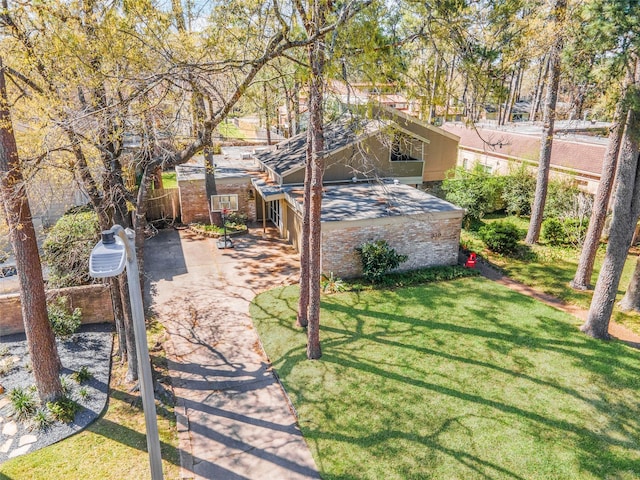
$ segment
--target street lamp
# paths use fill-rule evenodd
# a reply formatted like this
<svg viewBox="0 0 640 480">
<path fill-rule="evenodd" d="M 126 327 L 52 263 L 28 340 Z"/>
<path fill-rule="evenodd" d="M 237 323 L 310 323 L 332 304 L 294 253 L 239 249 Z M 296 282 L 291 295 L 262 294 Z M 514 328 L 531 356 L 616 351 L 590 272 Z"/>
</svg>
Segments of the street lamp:
<svg viewBox="0 0 640 480">
<path fill-rule="evenodd" d="M 119 225 L 114 225 L 111 229 L 102 232 L 101 239 L 91 252 L 89 263 L 89 272 L 92 277 L 101 278 L 118 276 L 126 268 L 130 297 L 140 382 L 140 388 L 145 419 L 147 443 L 152 480 L 163 480 L 162 463 L 154 397 L 154 393 L 146 334 L 142 297 L 134 240 L 135 235 L 132 229 L 124 229 Z"/>
</svg>

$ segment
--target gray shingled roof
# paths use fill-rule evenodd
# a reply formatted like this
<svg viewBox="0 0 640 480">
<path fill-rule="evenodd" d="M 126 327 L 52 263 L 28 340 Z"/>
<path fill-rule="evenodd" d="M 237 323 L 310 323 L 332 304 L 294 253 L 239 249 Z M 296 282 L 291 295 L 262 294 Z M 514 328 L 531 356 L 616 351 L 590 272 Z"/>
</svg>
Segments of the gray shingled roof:
<svg viewBox="0 0 640 480">
<path fill-rule="evenodd" d="M 345 115 L 339 119 L 324 126 L 325 154 L 329 154 L 339 149 L 369 136 L 381 130 L 388 122 L 381 120 L 362 119 L 349 115 Z M 307 133 L 304 132 L 278 144 L 274 149 L 265 152 L 255 153 L 255 157 L 268 168 L 279 175 L 304 167 L 306 153 Z"/>
<path fill-rule="evenodd" d="M 441 199 L 405 184 L 395 184 L 391 182 L 379 183 L 337 184 L 323 187 L 322 211 L 321 216 L 323 222 L 370 220 L 396 216 L 409 216 L 460 212 L 460 217 L 464 213 L 463 209 Z M 283 187 L 289 198 L 297 203 L 298 210 L 302 209 L 302 187 Z"/>
</svg>

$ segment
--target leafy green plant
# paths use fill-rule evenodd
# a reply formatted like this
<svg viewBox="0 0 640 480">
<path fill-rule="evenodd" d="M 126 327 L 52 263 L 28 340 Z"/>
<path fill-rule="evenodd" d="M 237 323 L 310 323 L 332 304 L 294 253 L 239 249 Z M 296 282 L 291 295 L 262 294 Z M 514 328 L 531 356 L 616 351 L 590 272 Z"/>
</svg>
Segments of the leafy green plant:
<svg viewBox="0 0 640 480">
<path fill-rule="evenodd" d="M 24 389 L 19 387 L 15 387 L 9 393 L 9 398 L 13 411 L 13 415 L 19 420 L 25 420 L 34 414 L 37 407 L 37 403 L 33 393 L 28 389 Z"/>
<path fill-rule="evenodd" d="M 86 400 L 90 398 L 91 396 L 89 391 L 87 387 L 85 386 L 84 386 L 79 389 L 78 394 L 81 400 Z"/>
<path fill-rule="evenodd" d="M 508 254 L 515 251 L 521 236 L 520 230 L 513 224 L 509 222 L 492 222 L 482 227 L 478 232 L 480 237 L 485 243 L 489 249 L 497 253 L 504 254 Z"/>
<path fill-rule="evenodd" d="M 65 396 L 56 401 L 47 403 L 47 408 L 54 419 L 65 423 L 69 423 L 73 421 L 75 417 L 75 415 L 81 408 L 79 404 L 68 396 Z"/>
<path fill-rule="evenodd" d="M 71 312 L 68 306 L 68 298 L 65 296 L 59 296 L 52 302 L 48 304 L 47 309 L 50 322 L 55 336 L 61 338 L 65 338 L 76 332 L 80 326 L 81 322 L 82 313 L 80 308 L 76 308 Z"/>
<path fill-rule="evenodd" d="M 231 212 L 225 216 L 225 222 L 228 228 L 238 228 L 242 226 L 246 226 L 248 221 L 248 217 L 246 214 L 238 212 Z"/>
<path fill-rule="evenodd" d="M 322 275 L 321 284 L 322 291 L 326 293 L 332 294 L 345 291 L 347 287 L 343 280 L 338 277 L 333 276 L 335 275 L 331 271 L 328 277 L 324 274 Z"/>
<path fill-rule="evenodd" d="M 504 200 L 506 212 L 517 216 L 530 214 L 532 201 L 534 196 L 536 180 L 532 173 L 529 171 L 525 165 L 522 165 L 514 170 L 508 175 L 504 177 L 504 186 L 502 194 L 502 199 Z"/>
<path fill-rule="evenodd" d="M 43 259 L 49 268 L 49 274 L 48 285 L 54 288 L 60 288 L 88 284 L 92 282 L 88 269 L 89 255 L 98 238 L 100 231 L 97 216 L 94 212 L 89 212 L 78 209 L 69 212 L 59 219 L 49 232 L 43 244 Z"/>
<path fill-rule="evenodd" d="M 471 221 L 480 219 L 487 214 L 504 208 L 504 202 L 502 196 L 504 185 L 504 177 L 490 175 L 481 164 L 476 164 L 472 170 L 467 170 L 463 168 L 459 168 L 453 171 L 453 175 L 443 181 L 442 187 L 446 194 L 446 199 L 466 210 L 465 222 L 468 226 Z"/>
<path fill-rule="evenodd" d="M 586 235 L 588 224 L 588 220 L 579 218 L 567 218 L 563 220 L 553 217 L 544 220 L 542 227 L 542 237 L 550 244 L 556 246 L 562 245 L 581 246 Z"/>
<path fill-rule="evenodd" d="M 3 358 L 0 362 L 0 377 L 6 375 L 13 370 L 16 366 L 16 362 L 14 358 L 13 357 L 9 357 L 7 358 Z"/>
<path fill-rule="evenodd" d="M 388 272 L 397 267 L 408 259 L 407 255 L 398 254 L 385 240 L 378 240 L 365 243 L 355 249 L 360 256 L 363 270 L 363 276 L 372 283 L 376 283 Z"/>
<path fill-rule="evenodd" d="M 64 375 L 60 377 L 60 381 L 63 393 L 68 396 L 72 393 L 73 389 L 73 384 L 71 380 L 71 377 L 67 375 Z"/>
<path fill-rule="evenodd" d="M 565 242 L 565 232 L 561 221 L 553 216 L 549 218 L 545 219 L 542 225 L 542 238 L 547 242 L 552 245 L 559 245 Z"/>
<path fill-rule="evenodd" d="M 85 383 L 93 377 L 87 366 L 82 366 L 80 369 L 72 374 L 73 379 L 79 384 Z"/>
<path fill-rule="evenodd" d="M 53 421 L 49 412 L 46 409 L 40 408 L 35 411 L 35 412 L 31 418 L 31 428 L 37 430 L 42 431 L 46 430 L 52 425 Z"/>
</svg>

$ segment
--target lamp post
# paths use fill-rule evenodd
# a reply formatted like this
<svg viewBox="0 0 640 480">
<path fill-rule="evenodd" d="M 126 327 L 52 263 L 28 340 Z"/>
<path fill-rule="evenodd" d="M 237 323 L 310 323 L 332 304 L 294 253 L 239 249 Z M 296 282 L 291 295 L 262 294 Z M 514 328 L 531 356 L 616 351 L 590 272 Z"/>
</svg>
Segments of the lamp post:
<svg viewBox="0 0 640 480">
<path fill-rule="evenodd" d="M 142 297 L 137 260 L 134 242 L 134 232 L 119 225 L 115 225 L 109 230 L 103 231 L 101 239 L 91 252 L 89 264 L 89 272 L 92 277 L 101 278 L 118 276 L 126 267 L 129 290 L 138 363 L 141 396 L 145 419 L 147 443 L 152 480 L 163 480 L 162 463 L 154 397 L 154 392 L 146 334 Z"/>
</svg>

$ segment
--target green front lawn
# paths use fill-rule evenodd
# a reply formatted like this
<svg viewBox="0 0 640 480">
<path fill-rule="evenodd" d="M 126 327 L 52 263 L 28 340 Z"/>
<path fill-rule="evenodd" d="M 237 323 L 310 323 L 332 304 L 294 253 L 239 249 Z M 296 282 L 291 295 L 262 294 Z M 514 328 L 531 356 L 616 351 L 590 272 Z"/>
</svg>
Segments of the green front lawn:
<svg viewBox="0 0 640 480">
<path fill-rule="evenodd" d="M 491 262 L 499 267 L 513 279 L 561 299 L 568 303 L 588 309 L 591 301 L 593 291 L 580 291 L 572 289 L 569 284 L 576 272 L 581 251 L 577 248 L 550 246 L 543 241 L 529 248 L 522 246 L 518 255 L 504 256 L 493 253 L 485 249 L 484 245 L 475 232 L 463 230 L 461 239 L 461 243 L 484 256 Z M 625 313 L 615 310 L 612 319 L 640 334 L 640 315 L 633 313 Z M 631 278 L 637 258 L 635 254 L 629 254 L 618 289 L 618 301 L 622 298 Z M 492 215 L 484 219 L 485 223 L 496 221 L 510 221 L 523 231 L 523 239 L 529 224 L 529 218 L 508 217 Z M 596 282 L 599 270 L 603 260 L 606 246 L 603 244 L 597 255 L 592 278 L 592 287 Z"/>
<path fill-rule="evenodd" d="M 574 318 L 480 277 L 415 287 L 339 294 L 323 297 L 321 327 L 323 358 L 317 362 L 305 360 L 305 333 L 294 326 L 298 289 L 290 286 L 259 294 L 250 309 L 266 350 L 298 412 L 301 427 L 324 479 L 635 479 L 640 477 L 640 406 L 636 398 L 640 383 L 640 359 L 637 352 L 618 342 L 599 342 L 580 333 Z"/>
</svg>

